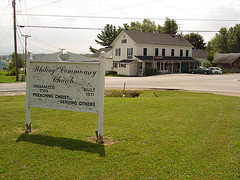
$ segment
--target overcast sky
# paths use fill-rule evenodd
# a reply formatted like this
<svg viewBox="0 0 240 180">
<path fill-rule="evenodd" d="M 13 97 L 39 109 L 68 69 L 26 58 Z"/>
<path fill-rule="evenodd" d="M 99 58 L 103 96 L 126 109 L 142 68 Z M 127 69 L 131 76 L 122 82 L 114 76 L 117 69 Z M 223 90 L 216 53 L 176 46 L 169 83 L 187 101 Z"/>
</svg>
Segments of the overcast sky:
<svg viewBox="0 0 240 180">
<path fill-rule="evenodd" d="M 141 21 L 145 18 L 152 20 L 157 24 L 163 25 L 165 18 L 175 19 L 180 27 L 179 31 L 183 31 L 184 34 L 187 34 L 189 30 L 198 31 L 204 38 L 206 43 L 214 37 L 215 32 L 201 32 L 204 31 L 217 31 L 222 27 L 233 27 L 236 23 L 240 23 L 240 0 L 147 0 L 122 0 L 120 1 L 110 0 L 31 0 L 16 0 L 17 8 L 17 24 L 20 26 L 31 26 L 23 28 L 18 27 L 18 52 L 22 53 L 24 48 L 24 38 L 20 35 L 31 35 L 28 39 L 28 50 L 34 53 L 51 53 L 59 51 L 59 48 L 64 48 L 69 51 L 76 53 L 89 53 L 89 46 L 96 48 L 101 48 L 94 42 L 101 30 L 93 30 L 103 28 L 106 24 L 110 24 L 118 26 L 135 21 Z M 9 54 L 14 51 L 13 38 L 13 33 L 12 0 L 0 0 L 0 54 Z M 71 27 L 75 29 L 40 28 L 42 27 Z"/>
</svg>

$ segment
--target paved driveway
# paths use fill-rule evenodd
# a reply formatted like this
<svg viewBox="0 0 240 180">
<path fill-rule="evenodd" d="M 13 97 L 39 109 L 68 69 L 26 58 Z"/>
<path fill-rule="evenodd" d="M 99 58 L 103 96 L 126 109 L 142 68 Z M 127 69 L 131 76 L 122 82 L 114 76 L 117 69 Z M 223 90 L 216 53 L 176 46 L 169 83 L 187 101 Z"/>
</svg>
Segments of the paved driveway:
<svg viewBox="0 0 240 180">
<path fill-rule="evenodd" d="M 114 88 L 123 88 L 123 84 L 126 83 L 126 88 L 129 89 L 176 89 L 190 91 L 204 92 L 208 92 L 218 94 L 237 96 L 240 96 L 240 74 L 220 75 L 212 75 L 190 74 L 167 74 L 165 75 L 161 75 L 145 77 L 106 77 L 105 87 L 109 89 Z"/>
<path fill-rule="evenodd" d="M 211 75 L 189 74 L 170 74 L 153 76 L 145 77 L 106 77 L 105 84 L 105 89 L 122 89 L 125 82 L 126 84 L 126 89 L 176 89 L 189 91 L 204 92 L 208 92 L 218 94 L 228 95 L 235 96 L 240 96 L 240 73 L 236 74 L 222 75 Z M 4 92 L 20 92 L 26 90 L 26 83 L 0 83 L 0 94 L 4 94 Z"/>
</svg>

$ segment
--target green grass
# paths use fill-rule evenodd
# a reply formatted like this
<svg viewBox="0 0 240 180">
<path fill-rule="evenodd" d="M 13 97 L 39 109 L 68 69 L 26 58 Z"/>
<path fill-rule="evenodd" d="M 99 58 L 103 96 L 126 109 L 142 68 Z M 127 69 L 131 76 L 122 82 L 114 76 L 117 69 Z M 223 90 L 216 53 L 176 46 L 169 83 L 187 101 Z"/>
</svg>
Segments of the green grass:
<svg viewBox="0 0 240 180">
<path fill-rule="evenodd" d="M 97 130 L 97 114 L 36 108 L 32 108 L 31 116 L 32 134 L 24 134 L 24 122 L 25 96 L 5 97 L 0 97 L 0 132 L 1 136 L 0 145 L 0 179 L 240 179 L 240 98 L 209 94 L 180 92 L 176 91 L 155 91 L 157 98 L 152 91 L 141 91 L 140 97 L 136 98 L 105 97 L 104 136 L 106 140 L 113 140 L 116 144 L 105 146 L 96 144 L 90 141 L 95 137 L 95 130 Z"/>
<path fill-rule="evenodd" d="M 19 81 L 16 81 L 16 76 L 8 76 L 1 74 L 0 75 L 0 83 L 12 83 L 19 82 L 23 82 L 22 79 L 22 75 L 25 75 L 23 74 L 19 74 Z M 26 81 L 26 76 L 25 78 L 25 83 Z"/>
</svg>

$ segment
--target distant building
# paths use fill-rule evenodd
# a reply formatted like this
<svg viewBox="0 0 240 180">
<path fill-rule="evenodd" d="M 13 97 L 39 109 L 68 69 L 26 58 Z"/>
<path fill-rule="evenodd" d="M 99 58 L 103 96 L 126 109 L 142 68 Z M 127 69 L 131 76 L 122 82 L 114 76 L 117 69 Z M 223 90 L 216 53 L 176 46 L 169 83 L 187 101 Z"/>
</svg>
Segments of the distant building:
<svg viewBox="0 0 240 180">
<path fill-rule="evenodd" d="M 7 67 L 8 67 L 6 62 L 5 62 L 1 60 L 0 61 L 0 70 L 3 71 L 7 71 Z"/>
<path fill-rule="evenodd" d="M 60 61 L 77 62 L 84 62 L 93 61 L 93 59 L 87 57 L 79 54 L 72 53 L 67 51 L 64 53 L 63 54 L 61 50 L 60 52 L 52 53 L 53 54 L 48 54 L 41 56 L 33 58 L 33 60 L 44 61 Z"/>
<path fill-rule="evenodd" d="M 213 66 L 215 66 L 219 65 L 223 66 L 224 70 L 224 71 L 233 72 L 240 72 L 240 53 L 235 53 L 221 54 L 217 53 L 217 55 L 216 53 L 212 62 Z"/>
<path fill-rule="evenodd" d="M 190 68 L 195 68 L 198 61 L 192 57 L 192 50 L 193 46 L 185 39 L 182 36 L 173 34 L 164 34 L 143 32 L 131 31 L 122 31 L 114 41 L 112 44 L 113 48 L 113 70 L 120 74 L 130 76 L 141 76 L 149 74 L 153 74 L 151 72 L 154 68 L 157 73 L 177 73 L 188 72 Z"/>
<path fill-rule="evenodd" d="M 207 52 L 203 50 L 199 49 L 193 49 L 192 52 L 192 57 L 198 61 L 198 65 L 201 66 L 205 65 L 204 64 L 209 62 L 210 64 L 210 62 L 211 61 L 207 60 L 208 56 Z"/>
<path fill-rule="evenodd" d="M 98 60 L 98 62 L 100 58 L 100 54 L 103 50 L 106 54 L 105 55 L 105 71 L 112 71 L 113 69 L 113 63 L 112 52 L 112 48 L 100 48 L 97 52 L 92 55 L 92 57 L 94 60 Z"/>
</svg>

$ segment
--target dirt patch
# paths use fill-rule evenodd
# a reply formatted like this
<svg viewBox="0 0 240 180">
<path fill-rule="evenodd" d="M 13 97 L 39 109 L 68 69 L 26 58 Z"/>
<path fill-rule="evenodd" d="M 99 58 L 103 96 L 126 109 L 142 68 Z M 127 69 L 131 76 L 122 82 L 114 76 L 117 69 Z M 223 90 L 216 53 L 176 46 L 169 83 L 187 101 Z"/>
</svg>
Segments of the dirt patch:
<svg viewBox="0 0 240 180">
<path fill-rule="evenodd" d="M 5 92 L 0 92 L 0 96 L 12 96 L 21 95 L 25 95 L 26 93 L 26 91 L 6 91 L 8 92 L 3 91 Z"/>
<path fill-rule="evenodd" d="M 139 97 L 140 93 L 140 91 L 138 90 L 124 90 L 126 91 L 118 90 L 105 90 L 105 97 Z"/>
<path fill-rule="evenodd" d="M 21 127 L 19 127 L 18 129 L 18 133 L 19 132 L 23 134 L 25 133 L 25 128 Z M 31 132 L 27 134 L 33 134 L 39 129 L 31 129 Z"/>
<path fill-rule="evenodd" d="M 109 137 L 104 137 L 106 138 L 103 138 L 104 143 L 102 144 L 107 146 L 111 145 L 115 144 L 115 143 L 119 141 L 117 140 L 113 140 L 113 139 Z M 87 143 L 88 142 L 95 143 L 97 144 L 96 138 L 92 137 L 90 137 L 86 138 Z"/>
</svg>

